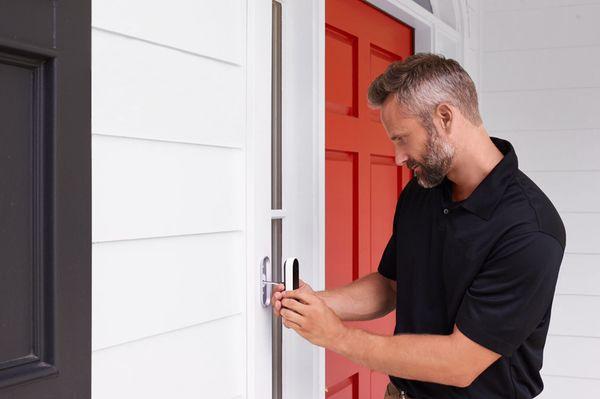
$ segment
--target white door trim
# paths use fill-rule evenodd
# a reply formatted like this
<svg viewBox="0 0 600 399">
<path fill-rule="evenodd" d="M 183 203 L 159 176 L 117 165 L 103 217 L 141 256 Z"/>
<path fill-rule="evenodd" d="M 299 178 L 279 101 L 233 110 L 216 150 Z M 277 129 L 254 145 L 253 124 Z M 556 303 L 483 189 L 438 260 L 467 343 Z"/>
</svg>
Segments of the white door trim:
<svg viewBox="0 0 600 399">
<path fill-rule="evenodd" d="M 283 181 L 283 202 L 286 216 L 283 229 L 283 257 L 296 256 L 300 261 L 300 277 L 317 290 L 323 289 L 325 284 L 325 254 L 324 250 L 325 236 L 325 198 L 324 194 L 325 150 L 324 118 L 325 106 L 324 66 L 325 20 L 325 0 L 279 0 L 282 4 L 282 79 Z M 283 399 L 324 398 L 324 378 L 325 350 L 309 343 L 295 332 L 284 327 L 282 336 L 283 346 L 282 372 Z"/>
<path fill-rule="evenodd" d="M 433 15 L 412 0 L 365 0 L 376 7 L 401 21 L 415 28 L 415 52 L 429 52 L 440 53 L 463 63 L 463 38 L 460 32 L 463 25 L 463 11 L 466 7 L 463 0 L 442 0 L 452 4 L 444 8 L 438 6 L 438 0 L 432 0 Z M 456 28 L 443 21 L 441 17 L 446 19 L 453 18 Z M 452 15 L 446 17 L 445 12 Z"/>
<path fill-rule="evenodd" d="M 246 143 L 246 260 L 246 310 L 245 314 L 246 338 L 246 398 L 251 399 L 271 398 L 272 379 L 271 358 L 271 308 L 263 308 L 259 299 L 259 263 L 262 258 L 271 254 L 271 216 L 278 214 L 284 215 L 282 258 L 292 256 L 300 258 L 300 276 L 316 289 L 324 289 L 324 267 L 324 108 L 324 0 L 282 1 L 282 55 L 282 131 L 282 155 L 283 211 L 271 211 L 271 37 L 272 31 L 271 0 L 247 0 L 247 15 L 246 94 L 247 98 Z M 292 330 L 283 329 L 283 397 L 287 399 L 324 398 L 324 373 L 325 353 L 323 349 L 310 344 Z"/>
</svg>

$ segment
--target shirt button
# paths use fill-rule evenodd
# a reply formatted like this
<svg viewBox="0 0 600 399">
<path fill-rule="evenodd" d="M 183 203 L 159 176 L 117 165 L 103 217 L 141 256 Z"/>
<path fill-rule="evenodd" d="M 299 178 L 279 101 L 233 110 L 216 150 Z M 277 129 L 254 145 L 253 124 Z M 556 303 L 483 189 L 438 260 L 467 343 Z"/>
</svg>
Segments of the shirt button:
<svg viewBox="0 0 600 399">
<path fill-rule="evenodd" d="M 449 213 L 449 209 L 448 208 L 444 208 L 443 211 L 444 214 L 448 214 Z"/>
</svg>

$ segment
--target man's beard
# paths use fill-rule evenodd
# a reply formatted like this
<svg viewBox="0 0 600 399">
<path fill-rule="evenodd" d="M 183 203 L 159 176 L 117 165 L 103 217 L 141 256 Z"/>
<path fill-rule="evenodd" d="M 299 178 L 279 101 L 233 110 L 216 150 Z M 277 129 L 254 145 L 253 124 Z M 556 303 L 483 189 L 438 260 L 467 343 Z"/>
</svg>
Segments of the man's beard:
<svg viewBox="0 0 600 399">
<path fill-rule="evenodd" d="M 443 140 L 437 131 L 428 132 L 428 136 L 425 155 L 422 158 L 423 162 L 417 162 L 411 159 L 407 161 L 407 166 L 412 170 L 419 184 L 425 188 L 431 188 L 436 186 L 441 183 L 449 171 L 454 154 L 454 147 L 449 143 Z M 419 165 L 419 173 L 413 170 Z"/>
</svg>

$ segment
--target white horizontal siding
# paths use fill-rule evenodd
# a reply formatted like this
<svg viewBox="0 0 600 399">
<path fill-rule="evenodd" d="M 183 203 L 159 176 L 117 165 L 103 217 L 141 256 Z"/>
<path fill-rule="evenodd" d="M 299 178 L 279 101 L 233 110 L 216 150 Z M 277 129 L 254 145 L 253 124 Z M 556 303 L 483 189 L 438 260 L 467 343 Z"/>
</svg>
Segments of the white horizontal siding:
<svg viewBox="0 0 600 399">
<path fill-rule="evenodd" d="M 556 292 L 560 294 L 581 295 L 596 295 L 600 296 L 600 262 L 600 254 L 571 254 L 567 253 L 564 257 L 559 276 Z"/>
<path fill-rule="evenodd" d="M 579 5 L 600 4 L 600 0 L 484 0 L 484 10 L 488 12 L 499 11 L 507 11 L 516 10 L 520 11 L 530 9 L 541 8 L 561 7 L 575 5 Z"/>
<path fill-rule="evenodd" d="M 540 49 L 533 49 L 526 51 L 500 52 L 490 52 L 481 54 L 483 67 L 488 75 L 495 78 L 486 80 L 483 90 L 488 91 L 506 91 L 539 90 L 558 88 L 600 87 L 600 46 L 588 47 L 575 47 Z"/>
<path fill-rule="evenodd" d="M 544 362 L 542 370 L 543 374 L 563 376 L 600 379 L 600 369 L 597 365 L 598 358 L 600 358 L 600 338 L 596 338 L 572 336 L 561 336 L 549 335 L 546 344 L 546 350 L 544 356 Z M 577 394 L 573 393 L 573 397 L 589 398 L 585 393 Z"/>
<path fill-rule="evenodd" d="M 92 392 L 93 398 L 123 399 L 128 398 L 163 399 L 167 398 L 188 399 L 208 398 L 215 399 L 228 399 L 245 394 L 244 390 L 245 366 L 245 349 L 244 335 L 239 332 L 244 330 L 243 319 L 239 314 L 214 321 L 137 341 L 98 351 L 92 352 Z"/>
<path fill-rule="evenodd" d="M 94 135 L 92 167 L 94 171 L 92 212 L 93 222 L 93 242 L 238 230 L 242 229 L 245 213 L 244 154 L 242 150 L 146 140 Z"/>
<path fill-rule="evenodd" d="M 581 46 L 600 46 L 600 37 L 597 22 L 600 18 L 600 4 L 585 4 L 566 7 L 544 7 L 532 9 L 508 10 L 486 14 L 484 29 L 482 33 L 482 41 L 486 43 L 483 52 L 496 51 L 519 50 Z"/>
<path fill-rule="evenodd" d="M 584 393 L 585 395 L 580 398 L 596 398 L 600 397 L 600 380 L 594 379 L 552 376 L 543 375 L 544 389 L 536 399 L 561 399 L 573 397 L 574 393 Z"/>
<path fill-rule="evenodd" d="M 573 129 L 598 129 L 598 119 L 596 115 L 600 101 L 600 88 L 578 88 L 574 89 L 527 90 L 504 92 L 489 92 L 483 91 L 481 97 L 484 122 L 491 131 L 504 130 L 516 131 L 534 129 L 545 129 L 549 130 L 556 129 L 566 130 Z M 483 78 L 484 82 L 491 77 L 483 70 Z"/>
<path fill-rule="evenodd" d="M 245 99 L 244 68 L 160 46 L 115 34 L 93 30 L 92 131 L 98 134 L 146 138 L 233 147 L 242 147 L 244 140 L 245 112 Z"/>
<path fill-rule="evenodd" d="M 567 231 L 567 239 L 566 252 L 570 253 L 593 254 L 600 254 L 600 213 L 594 213 L 590 214 L 586 213 L 563 213 L 562 218 Z M 582 192 L 578 195 L 584 195 Z"/>
<path fill-rule="evenodd" d="M 153 239 L 120 241 L 96 244 L 93 249 L 93 321 L 92 350 L 99 349 L 241 313 L 243 309 L 242 295 L 234 294 L 243 292 L 243 276 L 239 266 L 244 263 L 242 232 L 229 232 Z"/>
<path fill-rule="evenodd" d="M 600 213 L 600 170 L 596 171 L 549 171 L 525 172 L 545 193 L 550 198 L 557 209 L 561 212 L 595 212 Z M 583 189 L 585 190 L 585 195 L 572 195 Z"/>
<path fill-rule="evenodd" d="M 583 129 L 553 130 L 541 129 L 539 130 L 490 131 L 490 134 L 508 139 L 512 143 L 519 158 L 519 167 L 530 174 L 534 171 L 587 171 L 598 170 L 599 166 L 597 156 L 600 152 L 600 129 Z M 572 155 L 577 154 L 576 160 Z"/>
<path fill-rule="evenodd" d="M 567 246 L 556 288 L 542 371 L 545 388 L 539 397 L 545 399 L 568 397 L 594 398 L 600 396 L 600 369 L 596 366 L 600 353 L 600 192 L 600 123 L 596 117 L 600 96 L 600 28 L 596 22 L 600 17 L 600 0 L 484 0 L 482 4 L 481 59 L 481 106 L 485 125 L 491 135 L 508 139 L 512 142 L 519 158 L 520 168 L 539 185 L 560 212 L 567 231 Z"/>
<path fill-rule="evenodd" d="M 555 335 L 564 335 L 590 337 L 600 338 L 600 300 L 600 296 L 562 295 L 556 295 L 554 299 L 551 320 L 551 325 L 549 329 L 549 333 Z"/>
<path fill-rule="evenodd" d="M 120 33 L 173 48 L 239 64 L 244 61 L 245 5 L 243 0 L 171 0 L 167 3 L 156 0 L 130 0 L 126 1 L 110 0 L 93 0 L 92 5 L 92 26 Z M 153 61 L 148 59 L 148 63 Z"/>
<path fill-rule="evenodd" d="M 246 6 L 244 0 L 176 0 L 171 2 L 94 0 L 92 20 L 92 257 L 93 274 L 92 311 L 92 386 L 94 399 L 147 398 L 245 398 L 246 359 L 245 266 L 246 233 L 245 229 L 246 53 Z"/>
</svg>

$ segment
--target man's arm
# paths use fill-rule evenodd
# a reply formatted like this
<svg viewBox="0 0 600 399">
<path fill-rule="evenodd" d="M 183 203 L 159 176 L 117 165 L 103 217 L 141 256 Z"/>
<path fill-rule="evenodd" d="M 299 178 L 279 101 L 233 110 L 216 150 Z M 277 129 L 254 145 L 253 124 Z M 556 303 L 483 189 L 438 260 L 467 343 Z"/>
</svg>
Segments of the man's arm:
<svg viewBox="0 0 600 399">
<path fill-rule="evenodd" d="M 316 295 L 323 299 L 327 306 L 331 308 L 341 320 L 346 321 L 371 320 L 382 317 L 394 310 L 396 305 L 396 281 L 387 278 L 376 272 L 374 272 L 358 279 L 347 285 L 330 290 L 320 291 L 315 292 Z"/>
<path fill-rule="evenodd" d="M 348 358 L 354 362 L 383 373 L 403 378 L 461 387 L 467 387 L 484 371 L 501 356 L 471 340 L 460 332 L 454 324 L 454 332 L 450 335 L 416 334 L 401 334 L 393 336 L 381 336 L 356 328 L 348 328 L 344 337 L 337 340 L 335 344 L 328 348 Z"/>
</svg>

